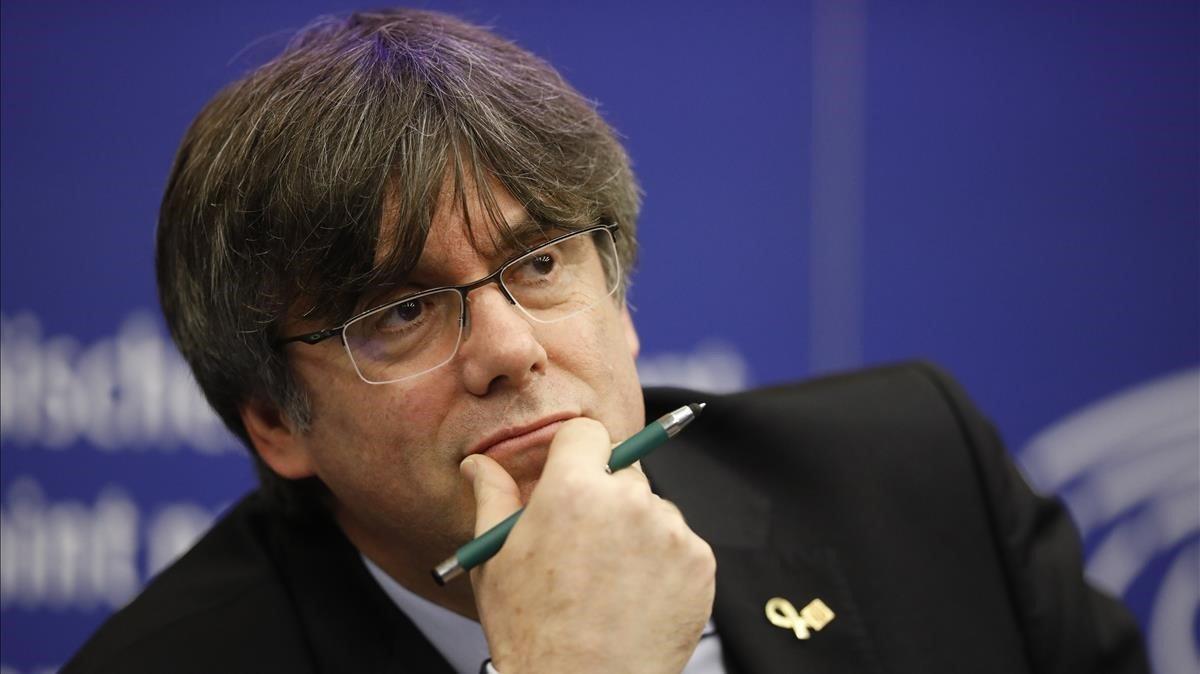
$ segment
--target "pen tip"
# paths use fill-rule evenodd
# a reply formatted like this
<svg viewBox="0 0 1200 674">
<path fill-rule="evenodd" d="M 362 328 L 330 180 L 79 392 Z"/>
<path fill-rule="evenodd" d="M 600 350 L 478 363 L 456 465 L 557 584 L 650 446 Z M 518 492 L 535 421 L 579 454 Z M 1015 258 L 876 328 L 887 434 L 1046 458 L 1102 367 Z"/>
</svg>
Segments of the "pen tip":
<svg viewBox="0 0 1200 674">
<path fill-rule="evenodd" d="M 698 416 L 706 407 L 707 403 L 695 403 L 687 405 L 692 411 L 694 416 Z"/>
</svg>

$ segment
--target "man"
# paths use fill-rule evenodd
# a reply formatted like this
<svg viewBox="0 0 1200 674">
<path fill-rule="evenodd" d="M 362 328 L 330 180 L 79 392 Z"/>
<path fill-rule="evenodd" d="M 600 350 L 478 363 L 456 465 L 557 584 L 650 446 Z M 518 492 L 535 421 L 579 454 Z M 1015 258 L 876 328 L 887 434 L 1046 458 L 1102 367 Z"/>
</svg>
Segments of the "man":
<svg viewBox="0 0 1200 674">
<path fill-rule="evenodd" d="M 913 365 L 721 399 L 673 390 L 641 394 L 634 364 L 639 342 L 623 298 L 635 251 L 638 192 L 624 152 L 592 107 L 544 62 L 485 31 L 436 13 L 394 10 L 319 22 L 303 32 L 282 55 L 218 94 L 187 132 L 169 182 L 160 217 L 157 265 L 161 300 L 172 334 L 214 408 L 253 451 L 263 485 L 96 635 L 66 671 L 431 671 L 570 672 L 873 671 L 1143 671 L 1137 633 L 1118 605 L 1088 590 L 1080 576 L 1077 545 L 1060 509 L 1028 493 L 994 437 L 952 383 L 928 366 Z M 638 468 L 606 474 L 610 448 L 671 407 L 702 400 L 710 403 L 701 421 Z M 428 571 L 463 543 L 525 505 L 527 509 L 499 554 L 465 579 L 438 588 Z"/>
</svg>

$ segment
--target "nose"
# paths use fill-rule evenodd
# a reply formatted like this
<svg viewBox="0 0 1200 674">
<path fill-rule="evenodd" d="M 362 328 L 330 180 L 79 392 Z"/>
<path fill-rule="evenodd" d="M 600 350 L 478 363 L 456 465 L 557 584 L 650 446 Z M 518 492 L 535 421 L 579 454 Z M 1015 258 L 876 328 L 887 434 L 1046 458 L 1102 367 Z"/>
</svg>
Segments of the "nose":
<svg viewBox="0 0 1200 674">
<path fill-rule="evenodd" d="M 545 350 L 534 333 L 534 327 L 494 283 L 474 290 L 467 297 L 467 306 L 469 330 L 463 335 L 463 342 L 458 346 L 465 386 L 474 395 L 483 396 L 507 386 L 520 389 L 545 372 L 548 358 Z"/>
</svg>

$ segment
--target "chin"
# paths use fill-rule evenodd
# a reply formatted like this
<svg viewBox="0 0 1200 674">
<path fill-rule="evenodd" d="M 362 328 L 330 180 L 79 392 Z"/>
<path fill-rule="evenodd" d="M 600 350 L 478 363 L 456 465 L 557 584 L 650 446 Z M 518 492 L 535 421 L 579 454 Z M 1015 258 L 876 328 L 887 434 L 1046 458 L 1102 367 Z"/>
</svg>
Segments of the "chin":
<svg viewBox="0 0 1200 674">
<path fill-rule="evenodd" d="M 530 496 L 540 477 L 548 456 L 548 445 L 529 449 L 518 454 L 506 457 L 498 461 L 501 466 L 511 477 L 518 486 L 523 504 L 527 503 Z"/>
<path fill-rule="evenodd" d="M 531 496 L 538 483 L 539 479 L 534 479 L 530 480 L 523 480 L 518 483 L 518 487 L 521 505 L 524 506 L 528 505 Z"/>
</svg>

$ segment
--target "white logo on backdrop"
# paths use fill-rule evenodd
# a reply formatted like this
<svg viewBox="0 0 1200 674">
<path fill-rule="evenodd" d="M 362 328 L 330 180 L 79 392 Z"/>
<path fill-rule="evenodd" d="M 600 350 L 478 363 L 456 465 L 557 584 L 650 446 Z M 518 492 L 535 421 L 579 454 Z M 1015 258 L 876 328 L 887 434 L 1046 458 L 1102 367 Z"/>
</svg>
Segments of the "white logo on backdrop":
<svg viewBox="0 0 1200 674">
<path fill-rule="evenodd" d="M 90 610 L 100 606 L 113 610 L 122 607 L 152 577 L 188 549 L 213 521 L 213 513 L 193 503 L 168 503 L 157 508 L 147 522 L 124 490 L 111 484 L 103 489 L 92 504 L 77 500 L 46 500 L 42 487 L 32 478 L 24 475 L 8 485 L 0 512 L 0 607 L 33 610 Z"/>
<path fill-rule="evenodd" d="M 140 312 L 129 315 L 114 337 L 101 339 L 84 347 L 71 335 L 44 336 L 38 320 L 34 315 L 0 316 L 0 441 L 7 444 L 58 449 L 80 441 L 105 451 L 170 450 L 183 445 L 203 454 L 242 451 L 204 399 L 188 367 L 148 313 Z"/>
<path fill-rule="evenodd" d="M 28 674 L 55 674 L 58 670 L 58 666 L 44 666 L 42 667 L 36 667 L 28 671 Z M 0 664 L 0 674 L 23 674 L 20 670 L 10 667 L 6 665 Z"/>
<path fill-rule="evenodd" d="M 1092 581 L 1116 596 L 1123 596 L 1154 559 L 1171 552 L 1170 566 L 1155 593 L 1147 631 L 1147 643 L 1156 670 L 1162 674 L 1200 671 L 1200 652 L 1192 631 L 1200 599 L 1200 485 L 1200 368 L 1164 377 L 1102 401 L 1072 415 L 1036 436 L 1020 455 L 1020 461 L 1034 483 L 1044 492 L 1059 494 L 1064 499 L 1084 537 L 1101 536 L 1087 562 L 1087 574 Z"/>
<path fill-rule="evenodd" d="M 717 393 L 725 393 L 743 390 L 749 386 L 749 368 L 746 360 L 736 348 L 722 341 L 711 340 L 701 343 L 692 353 L 663 353 L 639 358 L 637 365 L 642 386 L 673 386 Z"/>
</svg>

